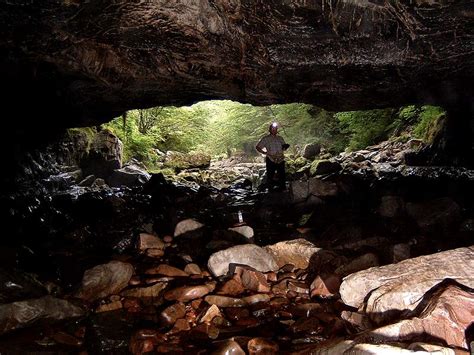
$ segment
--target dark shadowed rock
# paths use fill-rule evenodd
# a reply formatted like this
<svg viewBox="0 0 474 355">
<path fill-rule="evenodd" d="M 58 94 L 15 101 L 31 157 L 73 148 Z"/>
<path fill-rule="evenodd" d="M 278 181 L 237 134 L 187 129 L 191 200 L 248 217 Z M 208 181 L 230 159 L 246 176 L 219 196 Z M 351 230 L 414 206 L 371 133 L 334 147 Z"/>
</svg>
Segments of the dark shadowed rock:
<svg viewBox="0 0 474 355">
<path fill-rule="evenodd" d="M 37 298 L 46 295 L 47 292 L 44 286 L 31 275 L 15 270 L 8 270 L 0 267 L 0 304 L 9 303 L 16 301 L 21 301 L 26 299 Z"/>
<path fill-rule="evenodd" d="M 16 329 L 27 327 L 40 320 L 48 320 L 52 321 L 83 316 L 84 312 L 81 308 L 65 300 L 58 299 L 51 296 L 46 296 L 41 298 L 0 305 L 0 334 Z"/>
<path fill-rule="evenodd" d="M 321 149 L 321 145 L 317 143 L 314 143 L 310 144 L 306 144 L 303 149 L 302 156 L 307 159 L 313 159 L 320 153 Z"/>
<path fill-rule="evenodd" d="M 128 164 L 122 168 L 114 170 L 108 178 L 107 181 L 108 185 L 112 187 L 128 186 L 130 187 L 145 184 L 151 177 L 151 175 L 141 167 L 136 164 Z"/>
<path fill-rule="evenodd" d="M 310 171 L 311 176 L 319 175 L 323 175 L 333 173 L 340 171 L 342 167 L 341 166 L 338 162 L 329 160 L 316 160 L 311 164 Z"/>
</svg>

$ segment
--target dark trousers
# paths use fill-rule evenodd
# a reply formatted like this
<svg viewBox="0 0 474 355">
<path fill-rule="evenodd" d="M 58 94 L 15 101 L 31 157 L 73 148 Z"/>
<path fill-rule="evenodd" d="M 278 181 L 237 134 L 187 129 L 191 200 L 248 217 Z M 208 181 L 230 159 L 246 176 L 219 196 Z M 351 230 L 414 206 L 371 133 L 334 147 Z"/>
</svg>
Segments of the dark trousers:
<svg viewBox="0 0 474 355">
<path fill-rule="evenodd" d="M 277 184 L 279 188 L 284 189 L 285 187 L 285 163 L 284 161 L 280 163 L 276 163 L 272 162 L 267 156 L 266 161 L 267 183 L 268 187 L 271 188 L 276 184 Z M 277 174 L 276 179 L 275 178 L 275 173 Z"/>
</svg>

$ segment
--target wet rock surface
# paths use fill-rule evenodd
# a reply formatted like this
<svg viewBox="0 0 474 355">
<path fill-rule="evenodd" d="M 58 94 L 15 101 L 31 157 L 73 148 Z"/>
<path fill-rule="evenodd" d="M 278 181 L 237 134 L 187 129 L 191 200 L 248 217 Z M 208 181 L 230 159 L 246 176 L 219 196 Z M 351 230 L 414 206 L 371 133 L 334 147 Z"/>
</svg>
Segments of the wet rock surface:
<svg viewBox="0 0 474 355">
<path fill-rule="evenodd" d="M 31 351 L 139 353 L 154 352 L 189 353 L 229 351 L 237 353 L 340 353 L 344 351 L 400 351 L 406 353 L 442 347 L 448 351 L 468 351 L 470 343 L 468 332 L 471 305 L 472 243 L 473 231 L 468 227 L 473 215 L 472 180 L 460 169 L 455 176 L 445 171 L 439 181 L 424 173 L 405 175 L 390 171 L 390 177 L 375 174 L 376 163 L 362 175 L 348 157 L 340 161 L 341 171 L 313 177 L 309 170 L 304 181 L 307 197 L 295 202 L 291 191 L 264 193 L 240 186 L 220 188 L 210 186 L 195 188 L 194 184 L 171 183 L 154 174 L 144 186 L 115 188 L 107 186 L 75 186 L 41 196 L 17 195 L 8 202 L 12 217 L 4 227 L 17 238 L 3 241 L 0 250 L 2 258 L 1 323 L 8 325 L 0 341 L 0 350 L 7 352 Z M 45 296 L 75 311 L 58 314 L 61 307 L 54 306 L 54 312 L 41 306 Z M 20 314 L 32 316 L 20 324 L 12 311 L 21 305 L 29 310 Z M 455 278 L 459 285 L 443 287 L 447 277 Z M 316 194 L 320 200 L 318 204 L 307 204 L 305 199 Z M 442 330 L 449 328 L 456 329 L 455 335 Z M 436 175 L 443 168 L 432 168 Z"/>
</svg>

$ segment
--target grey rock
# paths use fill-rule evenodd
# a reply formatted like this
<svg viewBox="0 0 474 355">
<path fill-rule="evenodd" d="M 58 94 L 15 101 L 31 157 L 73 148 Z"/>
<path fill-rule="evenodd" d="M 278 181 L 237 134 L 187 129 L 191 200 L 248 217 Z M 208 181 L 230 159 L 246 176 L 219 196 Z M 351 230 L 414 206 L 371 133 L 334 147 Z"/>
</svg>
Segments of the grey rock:
<svg viewBox="0 0 474 355">
<path fill-rule="evenodd" d="M 274 271 L 278 270 L 278 264 L 272 255 L 262 248 L 252 244 L 245 244 L 241 245 L 238 245 L 215 253 L 211 255 L 208 261 L 208 267 L 211 273 L 216 276 L 221 276 L 227 274 L 229 270 L 229 264 L 234 263 L 247 265 L 252 267 L 261 272 Z"/>
</svg>

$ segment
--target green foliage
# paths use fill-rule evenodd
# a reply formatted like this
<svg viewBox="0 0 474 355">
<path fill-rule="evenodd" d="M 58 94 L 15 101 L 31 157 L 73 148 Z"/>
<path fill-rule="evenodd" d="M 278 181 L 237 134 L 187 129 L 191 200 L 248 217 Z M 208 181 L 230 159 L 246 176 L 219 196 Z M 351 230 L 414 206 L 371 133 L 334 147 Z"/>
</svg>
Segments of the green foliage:
<svg viewBox="0 0 474 355">
<path fill-rule="evenodd" d="M 433 139 L 438 132 L 440 128 L 440 120 L 444 117 L 446 112 L 440 107 L 434 106 L 422 106 L 417 125 L 413 128 L 413 136 L 422 140 L 428 143 L 433 141 Z"/>
<path fill-rule="evenodd" d="M 143 110 L 135 110 L 127 112 L 126 116 L 117 118 L 104 126 L 117 135 L 124 144 L 124 161 L 134 158 L 143 162 L 151 169 L 159 168 L 157 149 L 163 151 L 198 152 L 221 158 L 235 154 L 256 155 L 255 146 L 259 139 L 268 133 L 268 126 L 273 121 L 278 121 L 280 128 L 279 133 L 291 146 L 289 153 L 296 155 L 307 143 L 319 143 L 326 151 L 335 154 L 347 149 L 352 150 L 361 149 L 389 138 L 393 135 L 404 141 L 409 139 L 412 135 L 425 139 L 432 134 L 435 121 L 444 115 L 442 109 L 431 106 L 406 106 L 398 110 L 390 109 L 332 113 L 310 105 L 299 103 L 258 107 L 230 101 L 204 101 L 188 107 L 160 107 Z M 294 168 L 298 169 L 299 164 L 295 164 Z"/>
<path fill-rule="evenodd" d="M 340 112 L 335 114 L 342 126 L 342 132 L 350 136 L 348 146 L 348 150 L 355 150 L 364 148 L 372 144 L 377 143 L 385 139 L 387 139 L 392 129 L 391 124 L 393 120 L 393 109 L 378 109 L 377 110 Z"/>
</svg>

